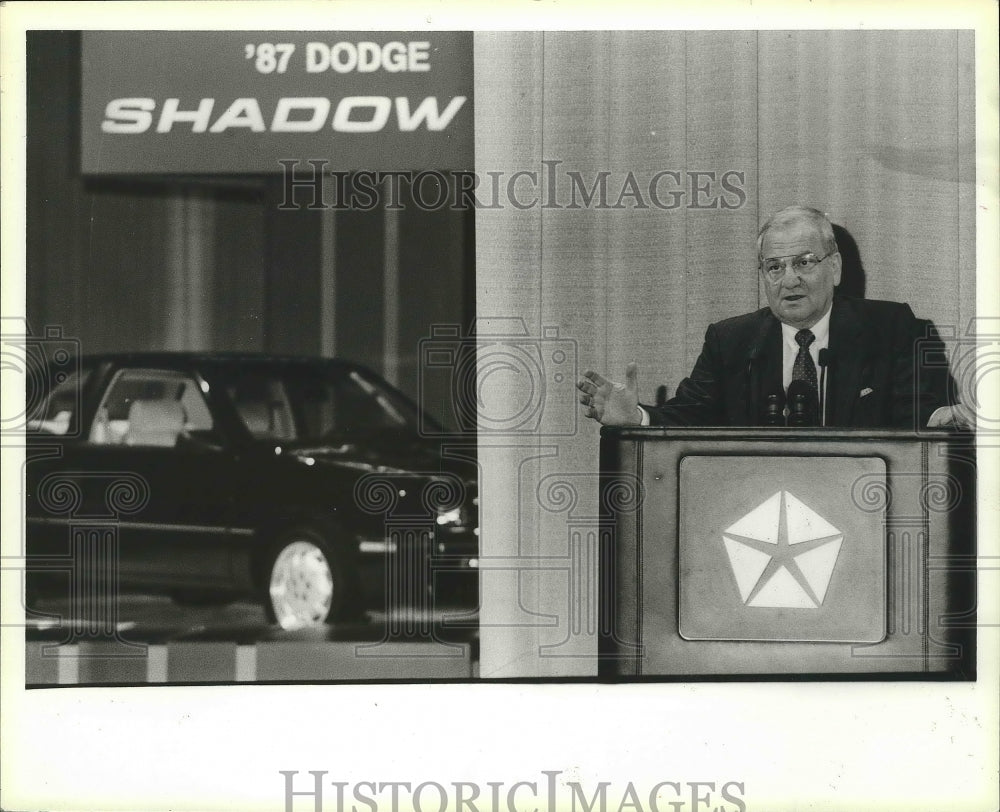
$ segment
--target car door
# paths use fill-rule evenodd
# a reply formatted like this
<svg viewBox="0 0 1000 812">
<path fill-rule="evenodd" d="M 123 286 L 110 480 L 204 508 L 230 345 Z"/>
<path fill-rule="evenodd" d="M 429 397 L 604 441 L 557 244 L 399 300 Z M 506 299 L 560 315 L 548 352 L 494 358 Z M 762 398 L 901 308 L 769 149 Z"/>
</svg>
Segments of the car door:
<svg viewBox="0 0 1000 812">
<path fill-rule="evenodd" d="M 176 588 L 224 588 L 231 584 L 230 551 L 235 538 L 230 530 L 234 457 L 227 449 L 202 391 L 204 384 L 191 370 L 152 365 L 124 365 L 112 374 L 98 402 L 93 420 L 79 441 L 68 447 L 57 472 L 75 483 L 79 496 L 81 521 L 107 522 L 117 535 L 117 570 L 120 584 L 126 588 L 166 591 Z"/>
</svg>

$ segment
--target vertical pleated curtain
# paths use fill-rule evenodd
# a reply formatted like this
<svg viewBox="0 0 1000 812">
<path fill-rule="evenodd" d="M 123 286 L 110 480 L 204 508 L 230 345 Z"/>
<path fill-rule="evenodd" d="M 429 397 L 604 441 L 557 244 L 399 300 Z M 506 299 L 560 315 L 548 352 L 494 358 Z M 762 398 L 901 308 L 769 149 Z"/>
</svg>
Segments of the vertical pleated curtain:
<svg viewBox="0 0 1000 812">
<path fill-rule="evenodd" d="M 523 320 L 542 368 L 534 380 L 490 390 L 480 404 L 486 428 L 481 434 L 483 591 L 481 673 L 484 677 L 587 675 L 596 673 L 597 426 L 581 417 L 570 378 L 591 367 L 622 381 L 627 361 L 639 363 L 640 398 L 652 402 L 658 385 L 673 390 L 697 357 L 708 323 L 763 306 L 755 269 L 755 235 L 763 218 L 786 205 L 802 202 L 824 210 L 856 242 L 867 297 L 905 301 L 945 332 L 964 333 L 975 308 L 973 33 L 947 31 L 719 32 L 480 32 L 475 39 L 476 159 L 477 173 L 531 171 L 539 174 L 539 205 L 479 210 L 476 221 L 477 314 L 482 335 L 514 316 Z M 615 202 L 630 171 L 649 208 L 546 207 L 545 160 L 556 169 L 558 202 L 569 202 L 569 173 L 578 172 L 588 187 L 606 171 L 609 203 Z M 538 426 L 513 431 L 489 420 L 530 400 L 545 409 Z M 665 202 L 672 187 L 684 192 L 681 205 L 667 211 L 648 204 L 648 182 L 661 171 L 680 172 L 680 187 L 665 180 L 659 188 Z M 722 192 L 718 182 L 726 172 L 744 194 L 727 193 L 716 207 L 700 207 Z M 553 360 L 555 348 L 575 353 L 577 367 L 567 376 Z M 709 194 L 692 190 L 692 173 L 715 173 Z M 487 356 L 503 342 L 480 339 L 480 355 Z M 518 202 L 531 202 L 526 185 Z"/>
</svg>

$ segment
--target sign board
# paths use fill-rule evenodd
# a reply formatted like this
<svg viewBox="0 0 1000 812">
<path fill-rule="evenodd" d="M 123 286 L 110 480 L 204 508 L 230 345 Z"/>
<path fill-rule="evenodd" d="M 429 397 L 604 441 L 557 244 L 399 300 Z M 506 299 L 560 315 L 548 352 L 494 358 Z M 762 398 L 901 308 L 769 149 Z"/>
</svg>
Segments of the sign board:
<svg viewBox="0 0 1000 812">
<path fill-rule="evenodd" d="M 82 34 L 81 170 L 86 174 L 185 173 L 281 173 L 284 161 L 321 161 L 325 171 L 473 170 L 473 63 L 472 32 L 233 32 L 98 31 Z"/>
</svg>

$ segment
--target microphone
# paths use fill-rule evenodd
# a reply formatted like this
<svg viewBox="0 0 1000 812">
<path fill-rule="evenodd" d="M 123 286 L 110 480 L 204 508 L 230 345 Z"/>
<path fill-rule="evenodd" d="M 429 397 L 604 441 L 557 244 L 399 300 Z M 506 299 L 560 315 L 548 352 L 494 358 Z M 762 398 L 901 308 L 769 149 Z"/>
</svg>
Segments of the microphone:
<svg viewBox="0 0 1000 812">
<path fill-rule="evenodd" d="M 779 392 L 768 395 L 765 401 L 764 418 L 763 423 L 767 426 L 785 426 L 784 407 L 784 394 Z"/>
<path fill-rule="evenodd" d="M 818 362 L 821 369 L 820 380 L 820 390 L 819 395 L 820 399 L 821 421 L 821 426 L 826 426 L 826 384 L 827 370 L 833 360 L 833 352 L 828 348 L 821 348 L 818 354 Z"/>
<path fill-rule="evenodd" d="M 788 388 L 787 398 L 789 406 L 788 425 L 800 427 L 815 425 L 816 397 L 815 389 L 803 380 L 799 379 L 792 381 Z"/>
</svg>

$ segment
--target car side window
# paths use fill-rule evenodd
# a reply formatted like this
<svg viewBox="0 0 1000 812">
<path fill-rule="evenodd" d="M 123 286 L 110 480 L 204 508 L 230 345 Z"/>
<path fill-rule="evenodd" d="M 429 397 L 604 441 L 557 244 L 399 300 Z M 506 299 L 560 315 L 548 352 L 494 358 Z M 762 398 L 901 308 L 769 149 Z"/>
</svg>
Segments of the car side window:
<svg viewBox="0 0 1000 812">
<path fill-rule="evenodd" d="M 180 438 L 210 434 L 215 426 L 199 386 L 191 376 L 172 370 L 136 368 L 120 370 L 115 376 L 102 399 L 89 435 L 90 442 L 99 445 L 116 445 L 174 447 Z"/>
<path fill-rule="evenodd" d="M 238 372 L 228 386 L 226 390 L 236 409 L 238 415 L 249 432 L 256 439 L 292 440 L 297 437 L 288 395 L 280 375 L 266 371 L 250 369 Z"/>
<path fill-rule="evenodd" d="M 51 390 L 43 406 L 34 411 L 27 424 L 27 429 L 32 432 L 38 432 L 57 435 L 65 435 L 69 430 L 73 418 L 77 415 L 81 397 L 80 393 L 91 372 L 91 367 L 84 367 L 69 374 Z"/>
</svg>

